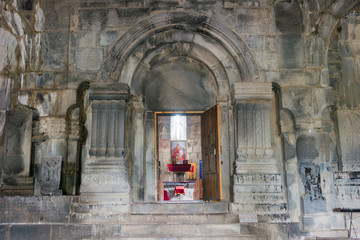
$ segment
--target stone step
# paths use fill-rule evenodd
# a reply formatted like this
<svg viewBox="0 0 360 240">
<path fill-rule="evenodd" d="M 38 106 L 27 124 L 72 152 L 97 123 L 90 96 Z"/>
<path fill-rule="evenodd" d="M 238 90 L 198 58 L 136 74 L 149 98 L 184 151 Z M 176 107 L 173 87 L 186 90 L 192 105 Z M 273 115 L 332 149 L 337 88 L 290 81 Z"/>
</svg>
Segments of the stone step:
<svg viewBox="0 0 360 240">
<path fill-rule="evenodd" d="M 309 232 L 309 236 L 305 238 L 306 240 L 317 239 L 339 239 L 346 239 L 348 236 L 348 230 L 319 230 L 317 231 L 311 231 Z"/>
<path fill-rule="evenodd" d="M 87 193 L 89 194 L 83 194 L 79 196 L 74 196 L 73 199 L 73 203 L 90 204 L 115 203 L 131 204 L 130 203 L 130 197 L 128 193 L 106 193 L 96 194 L 98 193 L 93 194 Z"/>
<path fill-rule="evenodd" d="M 70 221 L 70 223 L 77 224 L 119 224 L 128 223 L 128 218 L 129 218 L 128 214 L 115 214 L 109 213 L 103 212 L 105 213 L 75 213 L 71 214 Z"/>
<path fill-rule="evenodd" d="M 121 237 L 150 237 L 154 236 L 161 237 L 192 237 L 219 236 L 236 235 L 240 235 L 240 224 L 138 224 L 134 225 L 130 224 L 123 224 L 121 227 Z"/>
<path fill-rule="evenodd" d="M 157 236 L 151 237 L 114 237 L 108 238 L 106 239 L 117 240 L 145 240 L 143 239 L 150 240 L 205 240 L 209 239 L 220 240 L 236 240 L 234 239 L 243 240 L 253 240 L 257 239 L 253 236 L 249 235 L 227 235 L 225 236 L 221 235 L 218 235 L 214 236 L 200 236 L 196 237 L 192 236 L 174 237 L 155 237 Z"/>
<path fill-rule="evenodd" d="M 190 202 L 188 203 L 150 203 L 132 204 L 131 214 L 172 214 L 170 215 L 179 214 L 212 214 L 229 213 L 229 204 L 226 202 Z"/>
<path fill-rule="evenodd" d="M 239 223 L 239 216 L 232 214 L 203 214 L 193 215 L 189 214 L 185 215 L 146 215 L 140 214 L 142 215 L 129 215 L 129 222 L 133 223 L 154 224 L 190 224 L 188 223 L 197 224 L 220 224 Z"/>
<path fill-rule="evenodd" d="M 126 213 L 130 210 L 130 206 L 126 204 L 107 203 L 99 204 L 89 204 L 77 203 L 73 203 L 73 212 L 76 213 L 101 213 L 105 212 L 112 213 Z"/>
</svg>

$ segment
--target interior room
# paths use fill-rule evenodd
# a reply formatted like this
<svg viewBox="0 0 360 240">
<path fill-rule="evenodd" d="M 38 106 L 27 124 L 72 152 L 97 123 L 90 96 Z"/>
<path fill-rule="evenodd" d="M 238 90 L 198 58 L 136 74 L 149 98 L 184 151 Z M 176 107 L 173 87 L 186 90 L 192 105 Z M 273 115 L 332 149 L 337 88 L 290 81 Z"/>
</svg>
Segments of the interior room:
<svg viewBox="0 0 360 240">
<path fill-rule="evenodd" d="M 157 142 L 158 166 L 157 172 L 158 180 L 158 201 L 191 201 L 202 200 L 202 160 L 201 137 L 201 116 L 198 114 L 189 114 L 185 115 L 177 114 L 159 114 L 156 119 L 157 127 Z"/>
</svg>

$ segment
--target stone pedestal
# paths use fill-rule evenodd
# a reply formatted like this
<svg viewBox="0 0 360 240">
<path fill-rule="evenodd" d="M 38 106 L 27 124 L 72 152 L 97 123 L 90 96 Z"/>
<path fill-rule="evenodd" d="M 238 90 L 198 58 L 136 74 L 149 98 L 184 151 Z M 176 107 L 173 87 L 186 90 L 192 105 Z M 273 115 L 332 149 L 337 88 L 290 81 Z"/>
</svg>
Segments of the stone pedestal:
<svg viewBox="0 0 360 240">
<path fill-rule="evenodd" d="M 108 193 L 115 194 L 123 193 L 128 194 L 130 189 L 129 186 L 127 164 L 125 157 L 125 122 L 127 103 L 129 96 L 129 89 L 127 85 L 123 84 L 114 84 L 94 84 L 90 85 L 89 95 L 88 118 L 87 124 L 89 135 L 86 146 L 87 146 L 82 170 L 80 191 L 81 195 L 88 194 L 94 195 Z"/>
<path fill-rule="evenodd" d="M 234 84 L 232 91 L 232 97 L 235 108 L 237 134 L 235 138 L 237 143 L 235 166 L 235 172 L 233 178 L 233 199 L 232 210 L 236 212 L 246 213 L 269 214 L 279 214 L 286 213 L 286 205 L 283 196 L 283 182 L 281 172 L 278 171 L 277 159 L 273 158 L 273 150 L 271 145 L 270 124 L 270 115 L 271 101 L 273 97 L 272 87 L 272 83 L 262 83 L 240 82 Z"/>
</svg>

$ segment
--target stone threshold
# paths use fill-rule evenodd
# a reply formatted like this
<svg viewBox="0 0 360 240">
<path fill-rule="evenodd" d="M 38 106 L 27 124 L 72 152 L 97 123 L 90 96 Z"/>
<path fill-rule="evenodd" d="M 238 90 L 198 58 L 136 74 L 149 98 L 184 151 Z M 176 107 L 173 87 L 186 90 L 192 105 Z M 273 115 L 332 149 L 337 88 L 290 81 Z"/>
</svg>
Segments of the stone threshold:
<svg viewBox="0 0 360 240">
<path fill-rule="evenodd" d="M 190 201 L 188 202 L 179 202 L 165 203 L 161 202 L 143 203 L 133 203 L 131 206 L 131 214 L 169 214 L 173 215 L 180 214 L 225 214 L 229 213 L 229 202 L 216 202 Z"/>
</svg>

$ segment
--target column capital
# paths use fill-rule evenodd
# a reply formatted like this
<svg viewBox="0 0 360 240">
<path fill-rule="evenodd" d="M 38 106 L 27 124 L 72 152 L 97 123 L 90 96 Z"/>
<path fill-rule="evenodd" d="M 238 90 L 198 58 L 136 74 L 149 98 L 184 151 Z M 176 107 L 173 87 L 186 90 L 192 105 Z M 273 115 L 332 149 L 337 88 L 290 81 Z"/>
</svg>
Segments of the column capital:
<svg viewBox="0 0 360 240">
<path fill-rule="evenodd" d="M 235 82 L 232 88 L 231 92 L 232 102 L 235 104 L 239 102 L 256 101 L 270 101 L 273 97 L 272 87 L 272 83 L 258 82 Z"/>
<path fill-rule="evenodd" d="M 128 85 L 123 83 L 92 83 L 90 84 L 89 93 L 89 99 L 92 100 L 128 100 L 130 96 L 130 90 Z"/>
</svg>

